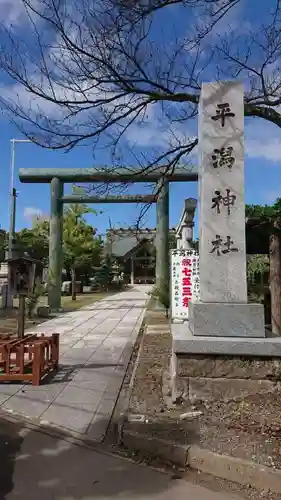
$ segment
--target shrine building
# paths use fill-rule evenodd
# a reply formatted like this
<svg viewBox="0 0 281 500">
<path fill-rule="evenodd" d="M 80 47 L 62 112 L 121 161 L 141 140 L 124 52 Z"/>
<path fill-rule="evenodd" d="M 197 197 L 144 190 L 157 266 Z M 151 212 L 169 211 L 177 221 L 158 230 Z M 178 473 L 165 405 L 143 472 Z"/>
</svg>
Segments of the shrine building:
<svg viewBox="0 0 281 500">
<path fill-rule="evenodd" d="M 122 266 L 125 281 L 131 284 L 154 284 L 156 279 L 156 228 L 151 228 L 140 229 L 136 232 L 133 228 L 118 228 L 108 230 L 106 236 L 106 252 L 116 259 L 117 263 Z M 175 228 L 170 228 L 171 246 L 174 246 L 174 239 L 176 232 Z"/>
</svg>

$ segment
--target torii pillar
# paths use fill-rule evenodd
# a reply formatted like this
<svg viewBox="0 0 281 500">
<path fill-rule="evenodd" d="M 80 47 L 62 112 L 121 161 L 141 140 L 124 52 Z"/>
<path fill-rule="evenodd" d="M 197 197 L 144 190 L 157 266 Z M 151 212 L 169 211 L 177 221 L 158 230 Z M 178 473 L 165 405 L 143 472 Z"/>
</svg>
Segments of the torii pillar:
<svg viewBox="0 0 281 500">
<path fill-rule="evenodd" d="M 51 204 L 50 217 L 49 240 L 49 269 L 48 292 L 48 301 L 49 305 L 52 310 L 59 310 L 61 307 L 61 295 L 62 273 L 62 247 L 63 241 L 62 237 L 63 229 L 63 204 L 62 200 L 64 185 L 60 179 L 54 177 L 51 181 Z"/>
<path fill-rule="evenodd" d="M 160 292 L 162 294 L 169 293 L 169 216 L 169 183 L 165 178 L 158 182 L 158 196 L 156 206 L 156 283 L 156 287 Z"/>
</svg>

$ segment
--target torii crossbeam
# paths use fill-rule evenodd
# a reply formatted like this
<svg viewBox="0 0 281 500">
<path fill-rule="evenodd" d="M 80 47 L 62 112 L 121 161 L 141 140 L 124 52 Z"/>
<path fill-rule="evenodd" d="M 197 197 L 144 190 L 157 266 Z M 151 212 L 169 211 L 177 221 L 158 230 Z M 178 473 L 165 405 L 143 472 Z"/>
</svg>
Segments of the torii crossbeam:
<svg viewBox="0 0 281 500">
<path fill-rule="evenodd" d="M 50 231 L 49 246 L 49 272 L 48 295 L 49 305 L 52 310 L 58 310 L 61 306 L 62 247 L 63 215 L 63 203 L 156 203 L 157 230 L 156 247 L 156 286 L 163 293 L 169 285 L 169 182 L 176 182 L 197 181 L 198 177 L 197 167 L 193 166 L 169 168 L 165 165 L 148 171 L 135 168 L 121 168 L 117 169 L 97 168 L 60 168 L 56 169 L 50 168 L 25 168 L 19 170 L 19 178 L 22 183 L 51 183 L 51 191 Z M 110 195 L 106 196 L 64 195 L 64 183 L 78 183 L 76 182 L 99 183 L 125 183 L 146 182 L 157 183 L 157 195 L 123 195 L 116 197 Z"/>
</svg>

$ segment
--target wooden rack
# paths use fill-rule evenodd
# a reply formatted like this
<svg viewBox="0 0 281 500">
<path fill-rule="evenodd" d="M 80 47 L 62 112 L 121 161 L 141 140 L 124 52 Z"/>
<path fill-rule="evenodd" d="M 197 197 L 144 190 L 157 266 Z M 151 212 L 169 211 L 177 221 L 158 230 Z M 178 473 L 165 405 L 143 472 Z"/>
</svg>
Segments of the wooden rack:
<svg viewBox="0 0 281 500">
<path fill-rule="evenodd" d="M 42 335 L 38 336 L 34 334 L 28 335 L 21 339 L 5 340 L 0 341 L 0 383 L 5 381 L 28 381 L 35 385 L 39 385 L 44 377 L 51 372 L 58 370 L 59 350 L 59 334 L 53 334 L 49 336 Z"/>
</svg>

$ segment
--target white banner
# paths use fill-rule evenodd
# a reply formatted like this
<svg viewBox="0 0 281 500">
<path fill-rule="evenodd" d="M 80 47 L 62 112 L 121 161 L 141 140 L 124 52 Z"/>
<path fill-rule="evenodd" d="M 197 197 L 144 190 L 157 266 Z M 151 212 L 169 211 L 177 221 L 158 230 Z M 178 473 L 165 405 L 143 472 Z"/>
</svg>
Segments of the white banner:
<svg viewBox="0 0 281 500">
<path fill-rule="evenodd" d="M 190 300 L 200 300 L 200 288 L 199 265 L 199 257 L 198 253 L 192 250 L 174 249 L 170 251 L 171 273 L 171 313 L 172 319 L 176 318 L 184 320 L 188 319 L 188 306 Z"/>
</svg>

